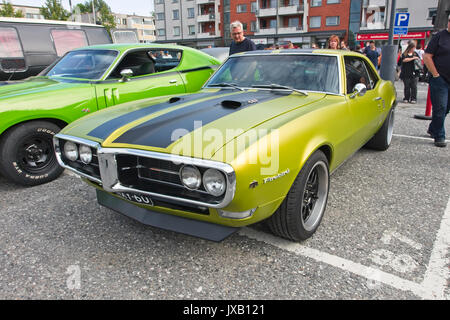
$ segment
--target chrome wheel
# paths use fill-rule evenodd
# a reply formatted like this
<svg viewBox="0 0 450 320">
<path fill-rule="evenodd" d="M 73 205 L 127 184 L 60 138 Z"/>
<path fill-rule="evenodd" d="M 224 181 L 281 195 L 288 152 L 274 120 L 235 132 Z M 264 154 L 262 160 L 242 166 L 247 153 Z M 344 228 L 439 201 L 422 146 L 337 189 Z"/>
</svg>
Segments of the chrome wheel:
<svg viewBox="0 0 450 320">
<path fill-rule="evenodd" d="M 308 232 L 314 229 L 320 221 L 324 211 L 327 200 L 328 190 L 328 170 L 326 164 L 323 162 L 317 162 L 309 173 L 303 193 L 301 208 L 301 220 L 304 227 Z"/>
</svg>

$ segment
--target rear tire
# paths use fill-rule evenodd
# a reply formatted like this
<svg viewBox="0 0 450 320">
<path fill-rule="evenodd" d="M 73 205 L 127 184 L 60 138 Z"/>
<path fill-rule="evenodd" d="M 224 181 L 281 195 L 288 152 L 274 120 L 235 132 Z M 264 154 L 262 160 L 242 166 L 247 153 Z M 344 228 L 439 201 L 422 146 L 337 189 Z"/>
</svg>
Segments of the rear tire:
<svg viewBox="0 0 450 320">
<path fill-rule="evenodd" d="M 365 147 L 376 150 L 383 151 L 387 150 L 391 143 L 393 132 L 394 123 L 395 115 L 395 109 L 393 106 L 389 112 L 389 113 L 382 126 L 379 130 L 367 143 Z"/>
<path fill-rule="evenodd" d="M 53 136 L 60 131 L 59 127 L 52 123 L 44 121 L 33 121 L 17 125 L 10 130 L 0 139 L 0 170 L 5 178 L 15 183 L 25 186 L 33 186 L 49 182 L 57 178 L 63 172 L 63 168 L 59 166 L 54 150 L 53 143 Z"/>
<path fill-rule="evenodd" d="M 285 199 L 277 210 L 268 220 L 268 225 L 272 232 L 281 237 L 296 241 L 306 240 L 314 234 L 320 224 L 324 214 L 328 197 L 329 187 L 329 166 L 328 161 L 324 153 L 318 150 L 308 159 L 295 180 Z"/>
</svg>

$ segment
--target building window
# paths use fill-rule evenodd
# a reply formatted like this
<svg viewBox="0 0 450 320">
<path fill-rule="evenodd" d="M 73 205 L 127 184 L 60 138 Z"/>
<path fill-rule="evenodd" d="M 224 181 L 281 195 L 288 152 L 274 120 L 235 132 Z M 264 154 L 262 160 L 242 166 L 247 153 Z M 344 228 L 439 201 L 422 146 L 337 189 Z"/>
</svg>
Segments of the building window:
<svg viewBox="0 0 450 320">
<path fill-rule="evenodd" d="M 195 35 L 195 25 L 189 25 L 188 28 L 189 31 L 189 35 Z"/>
<path fill-rule="evenodd" d="M 155 0 L 155 3 L 158 4 L 164 4 L 164 0 Z"/>
<path fill-rule="evenodd" d="M 159 21 L 164 20 L 164 13 L 157 13 L 156 16 L 156 20 Z"/>
<path fill-rule="evenodd" d="M 173 35 L 176 36 L 180 36 L 180 28 L 181 27 L 177 26 L 173 28 Z"/>
<path fill-rule="evenodd" d="M 295 27 L 299 26 L 299 18 L 297 17 L 293 17 L 295 18 L 289 18 L 288 23 L 288 27 Z"/>
<path fill-rule="evenodd" d="M 173 10 L 173 20 L 179 20 L 179 10 Z"/>
<path fill-rule="evenodd" d="M 243 31 L 247 31 L 247 23 L 242 23 L 243 25 Z"/>
<path fill-rule="evenodd" d="M 434 16 L 438 15 L 437 14 L 437 8 L 429 8 L 428 11 L 428 15 L 427 19 L 431 20 L 433 17 Z"/>
<path fill-rule="evenodd" d="M 194 8 L 188 8 L 187 10 L 188 14 L 188 18 L 194 18 L 195 16 L 195 12 Z"/>
<path fill-rule="evenodd" d="M 256 21 L 251 21 L 250 31 L 252 32 L 256 32 L 257 26 Z"/>
<path fill-rule="evenodd" d="M 341 2 L 341 0 L 327 0 L 327 4 L 337 4 Z"/>
<path fill-rule="evenodd" d="M 340 24 L 340 20 L 339 16 L 333 16 L 331 17 L 326 17 L 326 26 L 338 26 Z"/>
<path fill-rule="evenodd" d="M 247 12 L 247 5 L 245 4 L 239 4 L 241 5 L 237 5 L 237 13 L 243 13 Z"/>
<path fill-rule="evenodd" d="M 320 28 L 321 26 L 321 16 L 318 16 L 314 17 L 310 17 L 310 28 Z"/>
<path fill-rule="evenodd" d="M 251 12 L 254 13 L 257 11 L 257 2 L 251 2 Z"/>
<path fill-rule="evenodd" d="M 172 3 L 178 3 L 178 0 L 172 0 Z"/>
<path fill-rule="evenodd" d="M 311 7 L 321 6 L 322 4 L 322 0 L 311 0 Z"/>
<path fill-rule="evenodd" d="M 158 29 L 157 32 L 158 36 L 165 36 L 165 29 Z"/>
<path fill-rule="evenodd" d="M 275 19 L 271 19 L 273 20 L 270 20 L 269 24 L 269 28 L 272 29 L 278 28 L 277 27 L 277 20 Z"/>
</svg>

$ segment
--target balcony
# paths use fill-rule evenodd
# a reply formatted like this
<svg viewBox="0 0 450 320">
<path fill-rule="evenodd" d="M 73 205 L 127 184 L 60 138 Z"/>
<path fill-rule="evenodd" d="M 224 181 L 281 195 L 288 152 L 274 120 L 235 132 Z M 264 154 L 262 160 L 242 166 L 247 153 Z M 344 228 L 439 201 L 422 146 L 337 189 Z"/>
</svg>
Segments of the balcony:
<svg viewBox="0 0 450 320">
<path fill-rule="evenodd" d="M 216 33 L 214 32 L 208 32 L 206 33 L 197 33 L 197 38 L 211 38 L 220 37 L 220 34 L 216 35 Z"/>
<path fill-rule="evenodd" d="M 271 35 L 276 34 L 276 28 L 269 28 L 265 29 L 259 29 L 256 33 L 255 31 L 254 35 Z"/>
<path fill-rule="evenodd" d="M 260 8 L 257 12 L 257 16 L 260 17 L 276 16 L 277 14 L 277 9 L 275 8 Z"/>
<path fill-rule="evenodd" d="M 215 2 L 215 0 L 196 0 L 196 4 L 200 5 L 203 4 L 214 4 Z"/>
<path fill-rule="evenodd" d="M 299 26 L 295 27 L 289 27 L 279 28 L 278 30 L 278 34 L 288 34 L 295 33 L 304 32 L 303 27 Z"/>
<path fill-rule="evenodd" d="M 206 14 L 197 16 L 197 22 L 211 22 L 215 21 L 215 14 L 211 13 L 210 14 Z"/>
<path fill-rule="evenodd" d="M 291 15 L 301 13 L 304 11 L 304 5 L 293 5 L 295 6 L 290 6 L 280 7 L 278 10 L 278 14 L 281 15 Z"/>
</svg>

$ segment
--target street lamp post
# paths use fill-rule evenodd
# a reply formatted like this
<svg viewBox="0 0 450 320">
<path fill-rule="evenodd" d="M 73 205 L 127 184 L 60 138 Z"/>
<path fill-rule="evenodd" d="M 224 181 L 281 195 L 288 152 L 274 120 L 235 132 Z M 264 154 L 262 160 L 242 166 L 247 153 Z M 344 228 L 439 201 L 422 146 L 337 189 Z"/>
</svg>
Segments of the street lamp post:
<svg viewBox="0 0 450 320">
<path fill-rule="evenodd" d="M 382 55 L 380 69 L 380 75 L 382 79 L 387 80 L 394 82 L 395 81 L 396 63 L 397 46 L 393 44 L 394 23 L 395 15 L 396 4 L 396 0 L 391 0 L 390 19 L 389 33 L 388 44 L 382 47 Z"/>
</svg>

